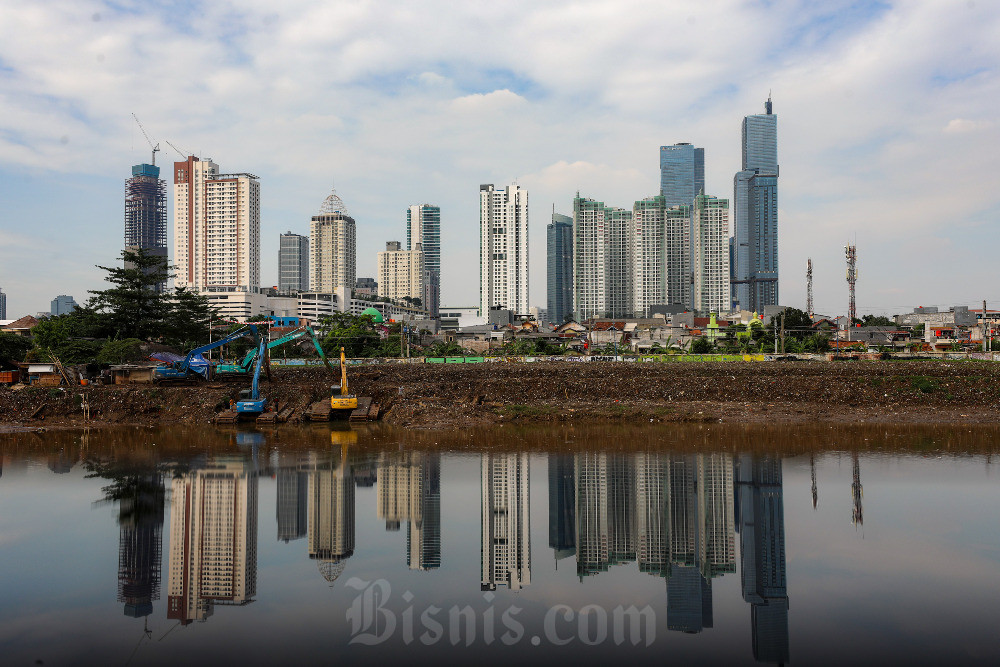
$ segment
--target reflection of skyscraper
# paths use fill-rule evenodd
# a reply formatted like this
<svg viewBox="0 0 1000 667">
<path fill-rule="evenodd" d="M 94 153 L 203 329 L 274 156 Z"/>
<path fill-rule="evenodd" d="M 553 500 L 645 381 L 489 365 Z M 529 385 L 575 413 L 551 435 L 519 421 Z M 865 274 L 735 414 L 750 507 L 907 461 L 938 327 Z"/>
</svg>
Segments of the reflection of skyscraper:
<svg viewBox="0 0 1000 667">
<path fill-rule="evenodd" d="M 636 456 L 636 492 L 637 558 L 640 571 L 663 577 L 670 576 L 670 549 L 666 494 L 669 490 L 669 460 L 666 454 L 644 453 Z"/>
<path fill-rule="evenodd" d="M 308 547 L 309 557 L 319 561 L 318 566 L 325 579 L 332 582 L 338 578 L 343 571 L 346 559 L 353 555 L 355 543 L 355 484 L 346 457 L 335 461 L 312 462 L 308 474 Z"/>
<path fill-rule="evenodd" d="M 507 586 L 513 591 L 531 583 L 529 492 L 529 466 L 527 454 L 484 454 L 481 465 L 482 539 L 481 590 L 495 590 L 498 584 Z"/>
<path fill-rule="evenodd" d="M 548 461 L 549 519 L 549 545 L 553 550 L 557 561 L 575 553 L 576 540 L 575 525 L 576 510 L 575 503 L 576 496 L 575 487 L 574 459 L 572 455 L 559 454 L 549 454 Z"/>
<path fill-rule="evenodd" d="M 212 614 L 215 605 L 241 605 L 250 603 L 256 592 L 257 558 L 257 505 L 258 479 L 249 469 L 248 463 L 236 458 L 216 458 L 202 467 L 173 480 L 168 595 L 168 618 L 187 624 L 194 620 L 204 621 Z"/>
<path fill-rule="evenodd" d="M 608 502 L 608 469 L 606 463 L 607 455 L 602 453 L 585 452 L 575 455 L 575 476 L 577 485 L 576 498 L 576 526 L 577 572 L 580 577 L 606 571 L 610 564 L 610 532 Z"/>
<path fill-rule="evenodd" d="M 407 521 L 407 564 L 412 569 L 434 569 L 440 567 L 441 560 L 440 491 L 440 455 L 435 453 L 406 452 L 394 454 L 384 454 L 380 456 L 377 474 L 378 484 L 377 515 L 386 520 L 387 530 L 397 530 L 403 520 Z"/>
<path fill-rule="evenodd" d="M 277 540 L 286 542 L 307 536 L 308 475 L 304 472 L 299 471 L 294 468 L 283 467 L 278 469 L 276 476 L 277 480 L 276 498 Z"/>
<path fill-rule="evenodd" d="M 704 629 L 713 627 L 712 600 L 711 582 L 704 577 L 697 567 L 690 566 L 678 566 L 673 568 L 667 586 L 668 598 L 667 621 L 669 629 L 690 633 L 697 633 Z"/>
<path fill-rule="evenodd" d="M 153 611 L 152 602 L 160 597 L 160 574 L 165 491 L 162 477 L 158 474 L 130 477 L 125 481 L 131 493 L 119 501 L 119 520 L 120 532 L 118 588 L 118 601 L 125 604 L 124 615 L 136 618 L 150 615 Z"/>
<path fill-rule="evenodd" d="M 735 470 L 738 495 L 739 524 L 741 543 L 741 563 L 743 598 L 752 605 L 753 650 L 754 658 L 760 662 L 785 663 L 789 661 L 788 611 L 783 510 L 782 472 L 780 459 L 774 457 L 743 455 L 737 461 Z"/>
</svg>

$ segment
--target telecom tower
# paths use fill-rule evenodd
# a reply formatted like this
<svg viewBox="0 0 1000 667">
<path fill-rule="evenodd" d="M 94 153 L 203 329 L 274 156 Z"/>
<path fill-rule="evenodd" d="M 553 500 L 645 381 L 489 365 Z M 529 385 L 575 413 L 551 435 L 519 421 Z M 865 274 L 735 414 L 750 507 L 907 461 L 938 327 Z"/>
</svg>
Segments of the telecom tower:
<svg viewBox="0 0 1000 667">
<path fill-rule="evenodd" d="M 849 326 L 852 325 L 856 317 L 856 308 L 855 289 L 857 278 L 857 270 L 856 265 L 857 257 L 855 245 L 847 245 L 845 248 L 845 254 L 847 262 L 847 269 L 846 278 L 849 285 L 849 292 L 850 296 L 849 307 Z"/>
<path fill-rule="evenodd" d="M 811 319 L 814 315 L 813 298 L 813 276 L 812 261 L 810 257 L 807 261 L 807 271 L 806 275 L 807 279 L 807 313 Z"/>
</svg>

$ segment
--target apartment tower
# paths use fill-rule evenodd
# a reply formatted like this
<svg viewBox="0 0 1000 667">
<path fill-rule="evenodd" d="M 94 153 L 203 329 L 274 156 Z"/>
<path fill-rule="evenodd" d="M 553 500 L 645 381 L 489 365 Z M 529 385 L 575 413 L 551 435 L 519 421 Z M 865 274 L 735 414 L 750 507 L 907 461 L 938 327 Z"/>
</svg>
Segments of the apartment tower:
<svg viewBox="0 0 1000 667">
<path fill-rule="evenodd" d="M 694 201 L 692 220 L 692 307 L 704 316 L 711 312 L 722 313 L 729 312 L 730 306 L 729 229 L 729 200 L 699 194 Z"/>
<path fill-rule="evenodd" d="M 332 293 L 341 288 L 353 289 L 356 282 L 356 222 L 348 213 L 343 201 L 334 190 L 324 201 L 317 215 L 311 217 L 310 248 L 311 291 Z"/>
<path fill-rule="evenodd" d="M 427 308 L 422 301 L 425 295 L 424 284 L 425 273 L 424 268 L 425 255 L 420 244 L 416 244 L 413 250 L 402 250 L 400 241 L 386 242 L 386 250 L 378 253 L 378 277 L 377 287 L 379 296 L 399 301 L 406 299 L 421 299 L 422 307 Z"/>
<path fill-rule="evenodd" d="M 483 317 L 487 317 L 491 308 L 509 309 L 519 314 L 528 314 L 528 193 L 515 184 L 499 190 L 492 184 L 480 185 L 480 228 L 481 234 L 480 257 L 480 307 Z"/>
<path fill-rule="evenodd" d="M 632 315 L 632 261 L 630 229 L 633 211 L 607 206 L 602 202 L 580 197 L 579 192 L 574 200 L 573 233 L 573 277 L 574 313 L 577 320 L 606 317 L 626 317 Z"/>
</svg>

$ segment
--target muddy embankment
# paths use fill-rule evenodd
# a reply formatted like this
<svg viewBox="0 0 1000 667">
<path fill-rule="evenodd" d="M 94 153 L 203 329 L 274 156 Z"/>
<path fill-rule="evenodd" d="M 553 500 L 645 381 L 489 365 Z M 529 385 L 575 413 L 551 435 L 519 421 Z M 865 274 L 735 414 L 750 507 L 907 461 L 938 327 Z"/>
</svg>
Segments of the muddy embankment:
<svg viewBox="0 0 1000 667">
<path fill-rule="evenodd" d="M 465 427 L 507 422 L 618 421 L 764 423 L 999 423 L 1000 411 L 1000 364 L 974 361 L 886 361 L 790 362 L 756 363 L 574 363 L 570 362 L 360 366 L 350 368 L 352 392 L 380 403 L 387 423 L 415 427 Z M 187 386 L 104 386 L 61 388 L 0 388 L 0 428 L 84 425 L 83 404 L 89 404 L 91 424 L 161 425 L 206 423 L 247 385 L 245 381 Z M 296 406 L 300 412 L 312 402 L 329 396 L 331 383 L 338 380 L 322 369 L 275 369 L 272 381 L 262 383 L 262 392 L 271 402 Z"/>
</svg>

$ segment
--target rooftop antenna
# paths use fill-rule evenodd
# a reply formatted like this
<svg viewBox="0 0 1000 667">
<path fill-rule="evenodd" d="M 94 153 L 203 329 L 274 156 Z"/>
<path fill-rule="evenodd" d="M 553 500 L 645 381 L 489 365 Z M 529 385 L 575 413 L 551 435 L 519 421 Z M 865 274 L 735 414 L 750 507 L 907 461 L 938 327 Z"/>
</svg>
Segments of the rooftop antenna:
<svg viewBox="0 0 1000 667">
<path fill-rule="evenodd" d="M 160 151 L 159 143 L 153 144 L 145 130 L 143 126 L 137 117 L 136 114 L 132 113 L 133 118 L 139 127 L 142 133 L 152 150 L 152 165 L 155 166 L 156 165 L 155 158 L 156 152 Z"/>
<path fill-rule="evenodd" d="M 769 88 L 768 98 L 765 104 L 765 110 L 767 115 L 771 115 L 772 113 L 771 91 Z"/>
</svg>

